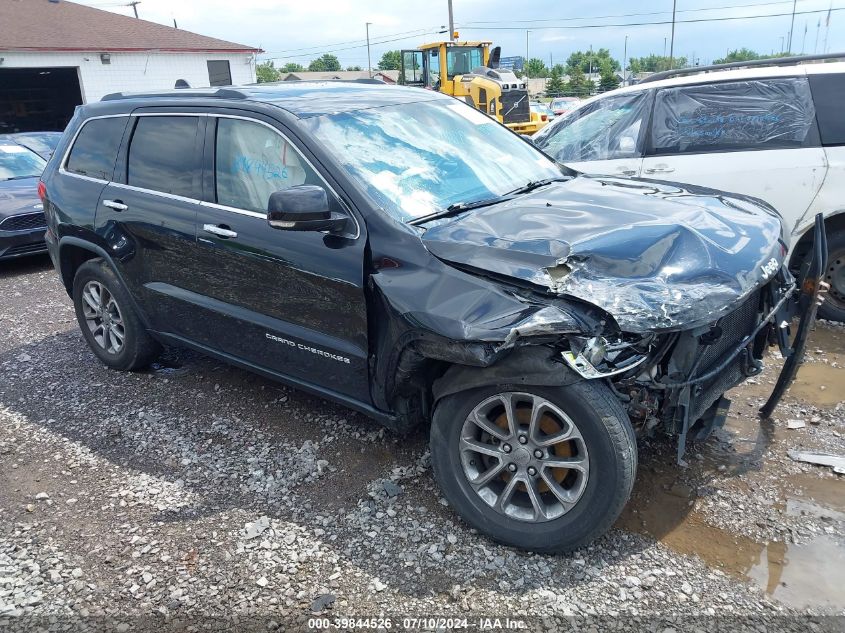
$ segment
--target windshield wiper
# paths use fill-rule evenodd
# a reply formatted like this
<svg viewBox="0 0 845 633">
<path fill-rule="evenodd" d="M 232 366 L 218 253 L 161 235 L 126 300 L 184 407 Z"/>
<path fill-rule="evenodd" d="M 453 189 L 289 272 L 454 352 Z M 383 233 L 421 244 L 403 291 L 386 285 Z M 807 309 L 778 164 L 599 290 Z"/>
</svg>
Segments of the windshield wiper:
<svg viewBox="0 0 845 633">
<path fill-rule="evenodd" d="M 487 206 L 510 200 L 519 195 L 524 194 L 546 185 L 556 182 L 569 180 L 569 177 L 554 177 L 536 181 L 530 181 L 525 185 L 499 196 L 472 202 L 460 202 L 451 205 L 444 210 L 409 221 L 410 225 L 419 225 L 432 220 L 450 217 L 465 211 Z"/>
<path fill-rule="evenodd" d="M 18 180 L 23 179 L 34 178 L 38 176 L 37 174 L 33 175 L 30 175 L 12 176 L 8 178 L 2 179 L 7 181 L 14 180 Z"/>
<path fill-rule="evenodd" d="M 470 202 L 461 202 L 452 204 L 442 211 L 437 212 L 411 220 L 408 224 L 415 225 L 419 225 L 432 220 L 453 216 L 465 211 L 482 207 L 489 206 L 508 200 L 513 196 L 506 194 L 497 197 Z"/>
<path fill-rule="evenodd" d="M 519 195 L 533 191 L 541 187 L 552 183 L 570 180 L 570 177 L 554 177 L 535 181 L 530 181 L 525 185 L 503 195 L 506 196 Z"/>
</svg>

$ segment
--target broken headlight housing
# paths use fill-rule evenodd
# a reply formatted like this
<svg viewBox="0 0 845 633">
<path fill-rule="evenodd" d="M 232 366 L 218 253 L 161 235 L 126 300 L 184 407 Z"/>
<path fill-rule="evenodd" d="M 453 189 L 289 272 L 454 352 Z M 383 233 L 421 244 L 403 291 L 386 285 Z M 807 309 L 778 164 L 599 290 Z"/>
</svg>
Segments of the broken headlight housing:
<svg viewBox="0 0 845 633">
<path fill-rule="evenodd" d="M 608 377 L 622 374 L 639 366 L 647 360 L 656 338 L 655 334 L 637 335 L 623 335 L 613 336 L 569 337 L 570 349 L 562 351 L 562 357 L 568 366 L 584 378 L 591 379 Z"/>
</svg>

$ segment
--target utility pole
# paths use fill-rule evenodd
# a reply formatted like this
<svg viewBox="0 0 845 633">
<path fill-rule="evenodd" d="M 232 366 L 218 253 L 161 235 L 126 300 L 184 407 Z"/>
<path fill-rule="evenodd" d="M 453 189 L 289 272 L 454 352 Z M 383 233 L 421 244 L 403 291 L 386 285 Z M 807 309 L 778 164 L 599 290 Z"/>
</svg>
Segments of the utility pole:
<svg viewBox="0 0 845 633">
<path fill-rule="evenodd" d="M 676 14 L 676 8 L 677 0 L 673 0 L 672 24 L 671 31 L 671 38 L 669 60 L 669 70 L 673 69 L 674 61 L 673 57 L 674 45 L 675 30 Z"/>
<path fill-rule="evenodd" d="M 623 75 L 623 85 L 627 85 L 627 46 L 628 36 L 626 33 L 624 42 L 623 63 L 622 73 Z"/>
<path fill-rule="evenodd" d="M 792 43 L 794 24 L 796 9 L 797 0 L 793 0 L 793 6 L 791 20 L 791 24 L 790 28 L 789 33 L 787 48 L 787 52 L 791 51 L 792 47 Z"/>
<path fill-rule="evenodd" d="M 784 51 L 784 46 L 783 48 L 784 42 L 784 36 L 780 36 L 780 50 L 779 48 L 780 53 L 783 53 Z"/>
<path fill-rule="evenodd" d="M 140 0 L 136 0 L 129 2 L 127 6 L 131 6 L 134 12 L 134 16 L 136 19 L 139 18 L 137 7 L 138 4 L 140 4 Z"/>
<path fill-rule="evenodd" d="M 448 0 L 448 7 L 449 29 L 449 42 L 454 41 L 454 31 L 453 6 L 452 0 Z"/>
<path fill-rule="evenodd" d="M 529 42 L 530 30 L 526 30 L 526 65 L 527 65 L 529 58 L 530 60 L 529 46 Z"/>
<path fill-rule="evenodd" d="M 373 23 L 367 22 L 365 23 L 366 31 L 367 46 L 368 66 L 368 74 L 371 79 L 372 77 L 372 68 L 370 52 L 370 45 L 369 30 L 369 26 Z"/>
</svg>

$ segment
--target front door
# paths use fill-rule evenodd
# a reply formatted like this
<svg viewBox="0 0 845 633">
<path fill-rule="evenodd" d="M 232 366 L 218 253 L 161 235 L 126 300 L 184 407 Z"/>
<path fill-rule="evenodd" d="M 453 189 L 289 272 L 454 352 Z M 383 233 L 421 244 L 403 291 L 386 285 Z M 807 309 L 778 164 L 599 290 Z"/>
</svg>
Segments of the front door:
<svg viewBox="0 0 845 633">
<path fill-rule="evenodd" d="M 205 315 L 212 320 L 218 333 L 208 344 L 238 359 L 307 383 L 327 384 L 333 391 L 369 403 L 367 356 L 367 319 L 363 272 L 365 239 L 356 220 L 300 151 L 269 122 L 225 116 L 210 117 L 206 145 L 206 168 L 213 173 L 197 222 L 197 297 Z M 270 228 L 265 215 L 270 193 L 303 183 L 325 187 L 334 210 L 350 214 L 347 234 L 341 235 Z"/>
</svg>

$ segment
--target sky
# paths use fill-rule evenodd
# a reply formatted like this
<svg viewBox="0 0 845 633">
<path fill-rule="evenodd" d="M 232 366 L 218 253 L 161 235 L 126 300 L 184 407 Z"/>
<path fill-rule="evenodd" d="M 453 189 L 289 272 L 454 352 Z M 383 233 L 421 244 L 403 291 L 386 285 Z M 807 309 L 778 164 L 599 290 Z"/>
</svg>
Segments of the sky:
<svg viewBox="0 0 845 633">
<path fill-rule="evenodd" d="M 447 0 L 323 0 L 312 3 L 297 0 L 143 0 L 137 6 L 140 18 L 172 26 L 174 19 L 179 28 L 265 49 L 259 59 L 273 59 L 277 67 L 293 61 L 304 65 L 326 51 L 338 56 L 343 66 L 368 66 L 365 25 L 368 21 L 373 68 L 386 50 L 417 47 L 421 43 L 443 39 L 448 23 Z M 600 3 L 528 0 L 453 0 L 455 27 L 461 39 L 490 40 L 502 47 L 502 56 L 527 55 L 542 58 L 547 64 L 564 62 L 572 51 L 605 48 L 622 61 L 627 37 L 627 58 L 671 52 L 672 0 L 605 0 Z M 770 54 L 787 49 L 794 2 L 796 11 L 791 50 L 810 54 L 845 51 L 845 0 L 677 0 L 674 53 L 705 64 L 725 55 L 729 49 L 745 47 Z M 132 9 L 122 0 L 77 0 L 82 4 L 132 16 Z M 829 26 L 825 24 L 831 7 Z"/>
</svg>

